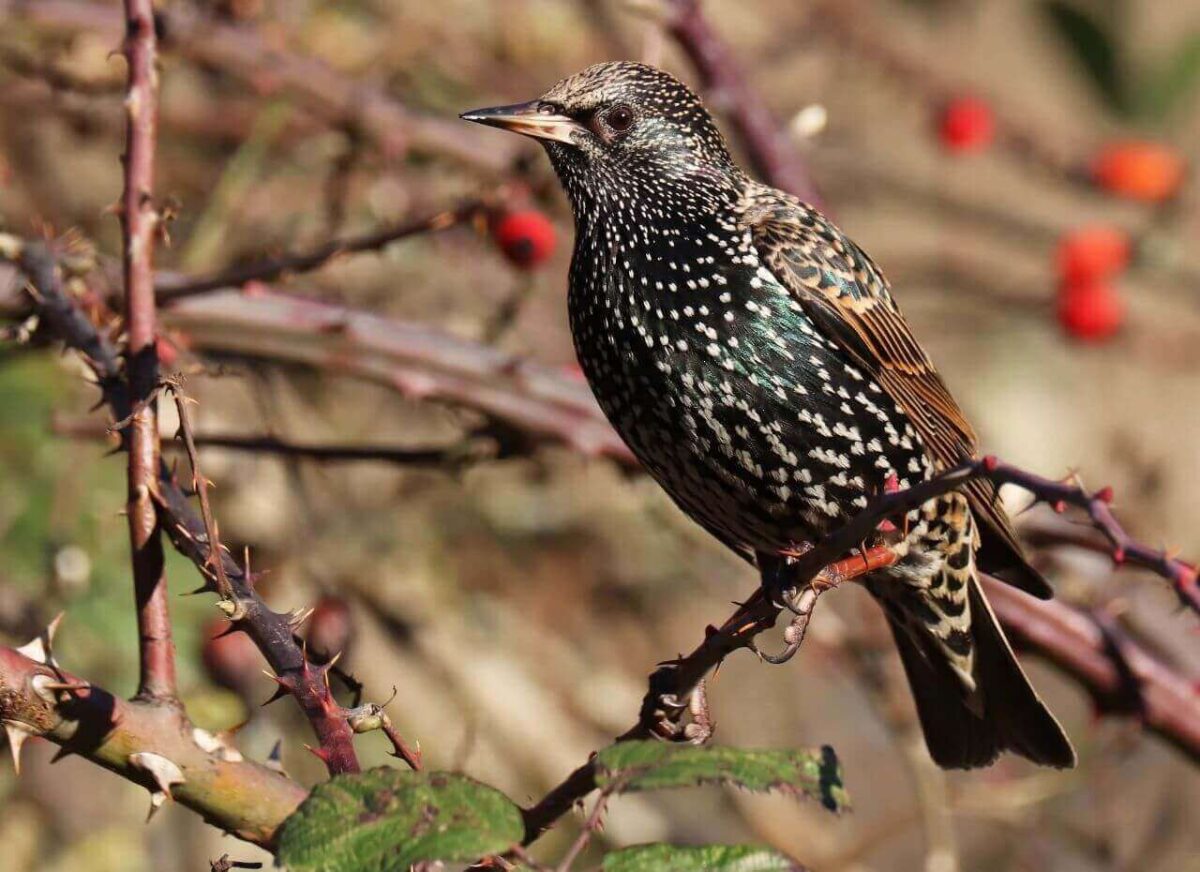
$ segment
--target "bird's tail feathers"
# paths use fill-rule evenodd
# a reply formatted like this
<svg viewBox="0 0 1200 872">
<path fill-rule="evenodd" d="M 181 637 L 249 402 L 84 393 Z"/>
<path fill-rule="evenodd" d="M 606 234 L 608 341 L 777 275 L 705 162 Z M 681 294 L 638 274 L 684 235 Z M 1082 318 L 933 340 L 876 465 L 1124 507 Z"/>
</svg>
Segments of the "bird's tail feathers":
<svg viewBox="0 0 1200 872">
<path fill-rule="evenodd" d="M 1002 751 L 1011 751 L 1036 763 L 1059 768 L 1072 768 L 1077 757 L 1064 731 L 1033 688 L 1008 643 L 975 578 L 968 582 L 968 606 L 971 614 L 972 668 L 974 689 L 968 687 L 945 655 L 944 647 L 929 630 L 905 616 L 903 609 L 893 598 L 884 598 L 885 606 L 931 756 L 943 768 L 975 768 L 990 765 Z"/>
</svg>

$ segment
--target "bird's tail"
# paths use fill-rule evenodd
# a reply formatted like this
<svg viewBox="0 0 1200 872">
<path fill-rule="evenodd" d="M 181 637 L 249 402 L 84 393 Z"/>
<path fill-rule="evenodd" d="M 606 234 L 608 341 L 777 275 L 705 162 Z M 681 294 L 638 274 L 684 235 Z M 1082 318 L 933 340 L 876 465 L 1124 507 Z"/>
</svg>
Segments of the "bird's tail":
<svg viewBox="0 0 1200 872">
<path fill-rule="evenodd" d="M 1036 763 L 1059 768 L 1073 768 L 1077 757 L 1065 732 L 1034 690 L 1008 643 L 975 577 L 971 577 L 965 585 L 969 618 L 971 688 L 946 654 L 945 645 L 920 621 L 915 621 L 903 601 L 904 596 L 924 596 L 912 587 L 900 597 L 890 595 L 882 597 L 916 705 L 928 749 L 934 760 L 944 768 L 974 768 L 990 765 L 1003 750 L 1012 751 Z"/>
</svg>

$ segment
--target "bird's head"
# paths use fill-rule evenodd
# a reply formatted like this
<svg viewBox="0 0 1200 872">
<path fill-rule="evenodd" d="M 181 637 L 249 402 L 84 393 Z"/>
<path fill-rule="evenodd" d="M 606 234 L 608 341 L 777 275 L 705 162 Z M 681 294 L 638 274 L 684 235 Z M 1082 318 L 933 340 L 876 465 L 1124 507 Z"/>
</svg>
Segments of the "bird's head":
<svg viewBox="0 0 1200 872">
<path fill-rule="evenodd" d="M 525 103 L 476 110 L 461 114 L 463 119 L 527 135 L 542 142 L 571 197 L 610 194 L 630 196 L 646 186 L 658 191 L 675 186 L 705 186 L 725 182 L 738 174 L 714 121 L 696 94 L 668 73 L 646 65 L 629 62 L 611 62 L 592 66 L 555 84 L 539 98 Z"/>
</svg>

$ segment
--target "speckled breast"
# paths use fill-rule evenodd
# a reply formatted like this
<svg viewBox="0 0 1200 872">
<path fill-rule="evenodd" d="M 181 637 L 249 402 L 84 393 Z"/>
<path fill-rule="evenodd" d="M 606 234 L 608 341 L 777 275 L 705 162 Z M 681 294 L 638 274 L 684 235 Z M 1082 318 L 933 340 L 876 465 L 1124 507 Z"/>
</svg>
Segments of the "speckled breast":
<svg viewBox="0 0 1200 872">
<path fill-rule="evenodd" d="M 572 266 L 570 302 L 571 326 L 580 363 L 605 414 L 651 474 L 692 518 L 732 547 L 778 553 L 809 541 L 867 504 L 868 495 L 880 491 L 893 474 L 901 487 L 928 476 L 931 468 L 922 444 L 907 418 L 870 375 L 851 364 L 842 349 L 822 335 L 780 284 L 748 254 L 709 263 L 703 245 L 690 246 L 680 239 L 676 260 L 606 258 L 602 246 L 578 245 Z"/>
</svg>

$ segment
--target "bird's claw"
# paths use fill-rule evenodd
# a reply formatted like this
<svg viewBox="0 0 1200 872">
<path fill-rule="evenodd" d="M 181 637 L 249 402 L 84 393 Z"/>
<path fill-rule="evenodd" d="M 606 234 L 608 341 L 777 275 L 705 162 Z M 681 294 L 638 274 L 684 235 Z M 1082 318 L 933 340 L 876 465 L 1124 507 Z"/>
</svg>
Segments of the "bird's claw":
<svg viewBox="0 0 1200 872">
<path fill-rule="evenodd" d="M 798 652 L 804 640 L 808 622 L 811 612 L 802 614 L 798 612 L 783 633 L 785 646 L 778 654 L 769 654 L 757 649 L 755 651 L 761 659 L 773 665 L 782 665 L 791 660 Z"/>
</svg>

